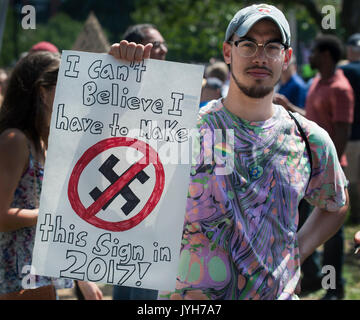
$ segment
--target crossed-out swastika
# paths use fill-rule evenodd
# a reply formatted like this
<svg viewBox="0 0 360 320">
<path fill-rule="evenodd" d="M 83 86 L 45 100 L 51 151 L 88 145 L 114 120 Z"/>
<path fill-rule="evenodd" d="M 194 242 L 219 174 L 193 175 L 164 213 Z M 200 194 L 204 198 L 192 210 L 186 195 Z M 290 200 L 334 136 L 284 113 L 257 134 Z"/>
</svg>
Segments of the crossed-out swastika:
<svg viewBox="0 0 360 320">
<path fill-rule="evenodd" d="M 80 158 L 77 162 L 71 174 L 68 185 L 68 198 L 71 206 L 78 216 L 89 223 L 99 228 L 111 231 L 126 231 L 136 226 L 148 216 L 153 211 L 160 199 L 165 186 L 165 175 L 163 166 L 156 151 L 143 141 L 132 138 L 124 137 L 115 137 L 100 141 L 88 149 Z M 99 154 L 105 151 L 117 147 L 122 147 L 133 148 L 143 154 L 143 157 L 138 161 L 130 165 L 128 169 L 120 176 L 112 169 L 120 160 L 112 153 L 101 166 L 99 170 L 111 184 L 102 192 L 96 187 L 89 193 L 94 201 L 87 209 L 81 202 L 78 189 L 80 176 L 88 164 Z M 116 197 L 120 194 L 127 202 L 123 205 L 122 210 L 126 216 L 133 211 L 140 201 L 130 188 L 129 186 L 134 179 L 138 179 L 142 185 L 151 178 L 143 170 L 150 165 L 154 166 L 155 172 L 155 181 L 154 188 L 148 200 L 140 211 L 127 220 L 114 222 L 101 219 L 96 216 L 102 208 L 104 211 Z"/>
<path fill-rule="evenodd" d="M 119 194 L 127 201 L 121 208 L 126 216 L 130 214 L 135 208 L 139 204 L 140 200 L 130 188 L 129 186 L 135 178 L 139 180 L 142 185 L 150 178 L 143 170 L 138 173 L 113 197 L 102 207 L 104 211 Z M 99 170 L 104 176 L 112 185 L 121 178 L 113 169 L 116 164 L 120 161 L 115 155 L 111 154 L 101 167 L 100 166 Z M 89 194 L 95 201 L 103 194 L 96 186 Z"/>
</svg>

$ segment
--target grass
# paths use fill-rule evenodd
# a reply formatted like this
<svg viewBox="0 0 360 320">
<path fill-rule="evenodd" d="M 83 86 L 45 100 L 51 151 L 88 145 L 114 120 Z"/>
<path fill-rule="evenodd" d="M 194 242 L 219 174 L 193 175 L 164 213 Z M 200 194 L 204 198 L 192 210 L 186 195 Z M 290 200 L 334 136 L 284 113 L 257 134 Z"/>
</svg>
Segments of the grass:
<svg viewBox="0 0 360 320">
<path fill-rule="evenodd" d="M 346 281 L 345 288 L 345 296 L 344 300 L 360 300 L 360 253 L 356 257 L 354 254 L 354 247 L 353 238 L 356 231 L 360 230 L 360 225 L 355 225 L 345 224 L 345 245 L 343 273 L 343 276 Z M 302 296 L 299 298 L 306 300 L 318 300 L 327 292 L 323 289 L 317 291 L 307 295 Z"/>
</svg>

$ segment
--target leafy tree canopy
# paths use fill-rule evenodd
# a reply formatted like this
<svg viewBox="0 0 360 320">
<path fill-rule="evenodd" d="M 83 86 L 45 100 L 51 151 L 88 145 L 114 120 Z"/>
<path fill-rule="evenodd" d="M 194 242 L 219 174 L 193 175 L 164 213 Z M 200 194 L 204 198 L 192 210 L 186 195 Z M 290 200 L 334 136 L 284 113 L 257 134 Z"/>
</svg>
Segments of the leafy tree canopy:
<svg viewBox="0 0 360 320">
<path fill-rule="evenodd" d="M 239 3 L 232 1 L 205 0 L 201 1 L 189 0 L 168 1 L 164 0 L 135 0 L 135 10 L 131 16 L 135 23 L 152 23 L 156 25 L 168 43 L 169 49 L 168 60 L 191 62 L 192 61 L 205 61 L 213 57 L 221 58 L 222 44 L 228 22 L 232 17 L 239 7 Z"/>
<path fill-rule="evenodd" d="M 9 9 L 7 16 L 2 48 L 0 58 L 0 66 L 9 66 L 14 64 L 18 59 L 20 54 L 27 51 L 36 43 L 42 41 L 49 41 L 58 47 L 60 51 L 64 49 L 70 49 L 75 41 L 77 36 L 83 28 L 83 24 L 72 19 L 67 15 L 63 13 L 59 13 L 50 19 L 47 24 L 37 24 L 35 29 L 22 29 L 20 23 L 17 21 L 18 27 L 14 28 L 15 24 L 14 19 L 17 19 L 12 9 Z"/>
</svg>

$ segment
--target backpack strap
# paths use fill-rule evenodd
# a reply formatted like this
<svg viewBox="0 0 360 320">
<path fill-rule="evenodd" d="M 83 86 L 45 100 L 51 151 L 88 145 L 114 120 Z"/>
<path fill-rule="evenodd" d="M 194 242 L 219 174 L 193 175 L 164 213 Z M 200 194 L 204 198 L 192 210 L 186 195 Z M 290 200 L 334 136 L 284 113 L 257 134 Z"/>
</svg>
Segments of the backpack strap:
<svg viewBox="0 0 360 320">
<path fill-rule="evenodd" d="M 312 154 L 309 142 L 300 124 L 294 115 L 288 109 L 288 112 L 290 116 L 294 121 L 299 131 L 301 136 L 305 143 L 307 152 L 309 157 L 310 167 L 310 176 L 305 192 L 305 194 L 307 190 L 310 183 L 311 178 L 312 174 L 313 167 L 312 158 Z"/>
</svg>

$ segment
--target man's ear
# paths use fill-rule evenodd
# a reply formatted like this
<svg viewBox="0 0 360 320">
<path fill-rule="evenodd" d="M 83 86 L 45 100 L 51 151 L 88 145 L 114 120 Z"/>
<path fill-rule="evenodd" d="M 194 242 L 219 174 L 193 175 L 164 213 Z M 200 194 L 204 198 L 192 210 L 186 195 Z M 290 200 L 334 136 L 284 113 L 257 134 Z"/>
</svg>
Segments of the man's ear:
<svg viewBox="0 0 360 320">
<path fill-rule="evenodd" d="M 288 67 L 289 66 L 293 51 L 293 50 L 290 46 L 286 51 L 285 49 L 285 54 L 284 63 L 282 69 L 282 71 L 285 71 Z"/>
<path fill-rule="evenodd" d="M 229 65 L 231 62 L 231 48 L 232 48 L 231 44 L 227 43 L 228 42 L 223 42 L 223 54 L 225 63 Z"/>
</svg>

